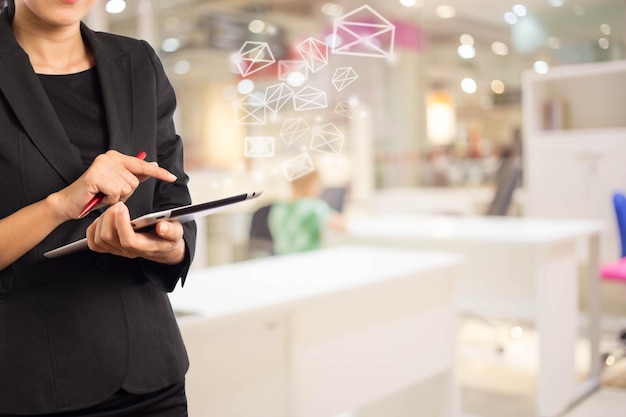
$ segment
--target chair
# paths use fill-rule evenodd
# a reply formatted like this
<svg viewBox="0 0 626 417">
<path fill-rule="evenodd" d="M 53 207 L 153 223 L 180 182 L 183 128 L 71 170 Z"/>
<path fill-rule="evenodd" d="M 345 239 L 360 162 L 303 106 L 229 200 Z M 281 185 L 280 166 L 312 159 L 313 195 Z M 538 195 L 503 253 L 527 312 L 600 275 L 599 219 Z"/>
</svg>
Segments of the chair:
<svg viewBox="0 0 626 417">
<path fill-rule="evenodd" d="M 623 282 L 626 286 L 626 195 L 620 191 L 616 191 L 613 195 L 613 203 L 620 244 L 620 256 L 618 260 L 601 265 L 600 270 L 600 276 L 604 281 Z M 626 348 L 626 329 L 622 329 L 619 333 L 618 341 Z M 605 354 L 606 357 L 611 354 Z M 625 356 L 623 354 L 619 356 Z"/>
<path fill-rule="evenodd" d="M 512 156 L 503 161 L 496 175 L 496 189 L 492 200 L 487 211 L 486 215 L 491 216 L 506 216 L 509 210 L 515 190 L 519 185 L 521 181 L 522 170 L 519 158 Z"/>
<path fill-rule="evenodd" d="M 348 191 L 347 187 L 328 187 L 323 190 L 320 197 L 329 204 L 332 208 L 338 212 L 342 212 L 345 204 L 346 196 Z"/>
<path fill-rule="evenodd" d="M 613 201 L 618 229 L 620 245 L 621 249 L 621 258 L 626 257 L 626 195 L 622 192 L 615 192 L 613 195 Z"/>
<path fill-rule="evenodd" d="M 248 254 L 249 258 L 255 258 L 274 255 L 273 241 L 268 222 L 269 213 L 272 205 L 268 204 L 269 205 L 262 206 L 253 212 L 249 231 Z"/>
</svg>

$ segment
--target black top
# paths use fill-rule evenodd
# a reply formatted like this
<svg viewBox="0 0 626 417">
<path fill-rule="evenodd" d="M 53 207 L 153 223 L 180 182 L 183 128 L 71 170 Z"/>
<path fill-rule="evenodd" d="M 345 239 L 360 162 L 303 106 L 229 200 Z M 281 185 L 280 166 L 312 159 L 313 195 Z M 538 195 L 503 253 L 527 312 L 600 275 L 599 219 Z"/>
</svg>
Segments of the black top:
<svg viewBox="0 0 626 417">
<path fill-rule="evenodd" d="M 89 167 L 97 155 L 105 152 L 108 148 L 108 139 L 106 119 L 101 89 L 96 68 L 93 67 L 87 70 L 73 74 L 59 75 L 38 74 L 44 88 L 69 138 L 70 142 L 78 148 L 85 168 Z"/>
</svg>

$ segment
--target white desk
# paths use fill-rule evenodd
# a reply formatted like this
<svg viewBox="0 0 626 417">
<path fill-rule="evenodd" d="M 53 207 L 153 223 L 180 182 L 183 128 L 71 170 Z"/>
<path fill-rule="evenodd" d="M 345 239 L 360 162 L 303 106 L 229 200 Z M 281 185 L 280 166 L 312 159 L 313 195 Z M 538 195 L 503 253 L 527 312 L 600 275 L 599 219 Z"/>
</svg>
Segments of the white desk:
<svg viewBox="0 0 626 417">
<path fill-rule="evenodd" d="M 423 403 L 438 411 L 432 415 L 456 417 L 458 400 L 456 392 L 454 284 L 462 259 L 460 255 L 358 246 L 327 249 L 295 255 L 259 259 L 193 271 L 182 288 L 178 288 L 169 296 L 175 311 L 187 312 L 178 319 L 191 361 L 187 382 L 190 415 L 198 417 L 328 417 L 365 406 L 414 384 L 425 384 Z M 439 381 L 427 387 L 432 379 Z"/>
<path fill-rule="evenodd" d="M 456 304 L 459 311 L 486 314 L 497 314 L 533 320 L 540 336 L 537 393 L 537 412 L 540 417 L 557 416 L 572 403 L 598 386 L 601 368 L 599 352 L 600 284 L 597 273 L 598 265 L 599 240 L 604 224 L 596 221 L 550 220 L 510 217 L 467 216 L 372 215 L 362 214 L 348 218 L 346 234 L 327 233 L 326 245 L 351 244 L 370 244 L 463 253 L 467 257 L 457 284 Z M 589 273 L 586 291 L 589 298 L 591 357 L 590 377 L 582 384 L 577 383 L 575 372 L 574 347 L 578 328 L 578 268 L 582 260 L 587 264 Z"/>
</svg>

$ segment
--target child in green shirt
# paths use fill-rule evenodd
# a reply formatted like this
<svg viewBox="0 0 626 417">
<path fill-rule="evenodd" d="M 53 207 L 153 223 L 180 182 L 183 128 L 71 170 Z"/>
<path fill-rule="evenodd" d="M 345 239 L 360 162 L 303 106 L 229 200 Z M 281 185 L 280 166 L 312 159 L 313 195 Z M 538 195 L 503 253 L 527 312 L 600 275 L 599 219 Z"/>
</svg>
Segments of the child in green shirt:
<svg viewBox="0 0 626 417">
<path fill-rule="evenodd" d="M 273 203 L 269 213 L 268 222 L 274 245 L 274 254 L 280 255 L 311 250 L 320 247 L 323 229 L 328 226 L 341 230 L 344 222 L 341 214 L 332 209 L 326 202 L 319 197 L 321 193 L 321 182 L 317 170 L 295 179 L 291 183 L 292 195 L 289 201 Z"/>
</svg>

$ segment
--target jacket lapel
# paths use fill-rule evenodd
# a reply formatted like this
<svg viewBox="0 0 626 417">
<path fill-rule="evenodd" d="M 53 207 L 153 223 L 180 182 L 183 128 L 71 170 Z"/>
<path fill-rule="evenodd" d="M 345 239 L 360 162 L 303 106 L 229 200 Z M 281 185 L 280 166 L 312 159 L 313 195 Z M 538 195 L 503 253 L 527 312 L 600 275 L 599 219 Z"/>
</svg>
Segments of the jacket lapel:
<svg viewBox="0 0 626 417">
<path fill-rule="evenodd" d="M 70 141 L 36 74 L 33 70 L 27 55 L 15 40 L 8 17 L 3 12 L 0 16 L 0 71 L 3 75 L 0 79 L 0 88 L 27 134 L 35 145 L 50 164 L 68 184 L 76 180 L 84 171 L 79 151 Z M 133 105 L 131 60 L 127 51 L 114 47 L 100 39 L 97 34 L 81 23 L 81 33 L 92 49 L 95 56 L 98 75 L 102 90 L 109 135 L 109 148 L 129 155 L 133 149 Z"/>
<path fill-rule="evenodd" d="M 70 143 L 66 133 L 55 112 L 37 76 L 33 70 L 28 57 L 16 41 L 6 14 L 2 13 L 0 19 L 0 71 L 3 75 L 0 79 L 0 89 L 10 104 L 18 119 L 32 141 L 50 164 L 66 182 L 71 183 L 84 171 L 78 149 Z"/>
<path fill-rule="evenodd" d="M 108 126 L 109 138 L 109 148 L 125 154 L 131 154 L 133 146 L 134 131 L 133 127 L 134 113 L 133 81 L 130 55 L 126 50 L 118 48 L 102 40 L 97 34 L 81 22 L 81 31 L 83 37 L 91 47 L 95 57 L 97 70 L 103 94 L 104 103 Z"/>
</svg>

